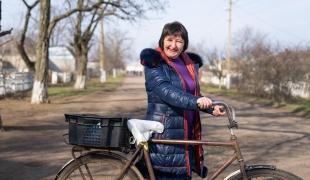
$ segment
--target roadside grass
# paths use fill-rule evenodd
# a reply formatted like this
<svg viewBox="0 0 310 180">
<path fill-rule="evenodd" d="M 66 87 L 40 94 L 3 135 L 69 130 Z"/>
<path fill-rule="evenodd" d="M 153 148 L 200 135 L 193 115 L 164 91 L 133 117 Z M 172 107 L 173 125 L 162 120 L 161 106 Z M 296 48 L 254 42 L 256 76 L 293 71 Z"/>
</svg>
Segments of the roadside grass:
<svg viewBox="0 0 310 180">
<path fill-rule="evenodd" d="M 289 111 L 306 117 L 310 117 L 310 101 L 309 99 L 297 98 L 292 101 L 288 102 L 283 102 L 279 103 L 274 101 L 273 100 L 259 97 L 256 97 L 252 95 L 244 94 L 239 92 L 238 93 L 236 89 L 232 89 L 228 90 L 223 87 L 220 90 L 217 86 L 205 84 L 201 84 L 201 88 L 202 92 L 206 92 L 213 95 L 223 96 L 227 97 L 241 101 L 259 104 L 267 105 L 278 108 L 284 108 Z"/>
<path fill-rule="evenodd" d="M 81 95 L 85 95 L 98 91 L 112 91 L 116 89 L 121 83 L 123 79 L 123 77 L 119 76 L 115 78 L 109 77 L 105 83 L 100 83 L 98 78 L 91 79 L 86 82 L 86 89 L 81 90 L 77 90 L 73 88 L 74 83 L 72 82 L 59 85 L 53 85 L 48 88 L 48 91 L 49 97 L 53 98 L 64 97 L 74 96 Z"/>
<path fill-rule="evenodd" d="M 294 103 L 289 104 L 287 105 L 290 109 L 294 109 L 293 110 L 292 112 L 297 113 L 301 113 L 305 116 L 310 117 L 310 100 L 302 99 L 299 100 Z"/>
<path fill-rule="evenodd" d="M 100 83 L 98 78 L 95 78 L 87 80 L 86 85 L 86 89 L 82 90 L 77 90 L 73 88 L 74 82 L 67 83 L 55 85 L 49 85 L 48 88 L 48 94 L 49 98 L 53 99 L 54 98 L 58 98 L 74 96 L 86 95 L 97 91 L 112 91 L 116 89 L 121 83 L 123 79 L 122 75 L 115 78 L 109 77 L 108 77 L 106 82 L 104 83 Z M 31 96 L 32 90 L 29 90 L 25 91 L 20 91 L 15 93 L 7 94 L 7 95 L 0 98 L 1 99 L 11 99 L 22 100 L 29 99 Z"/>
</svg>

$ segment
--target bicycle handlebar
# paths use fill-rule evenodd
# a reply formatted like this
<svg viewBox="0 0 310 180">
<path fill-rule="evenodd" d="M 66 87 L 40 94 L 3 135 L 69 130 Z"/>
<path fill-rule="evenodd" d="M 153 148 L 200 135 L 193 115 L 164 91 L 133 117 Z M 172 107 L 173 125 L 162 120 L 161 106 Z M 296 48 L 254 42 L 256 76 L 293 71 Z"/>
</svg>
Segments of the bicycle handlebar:
<svg viewBox="0 0 310 180">
<path fill-rule="evenodd" d="M 213 101 L 212 104 L 212 106 L 219 105 L 219 106 L 223 106 L 228 118 L 229 122 L 228 128 L 230 129 L 233 128 L 238 128 L 238 125 L 236 121 L 235 120 L 235 111 L 233 107 L 229 105 L 224 102 L 220 101 Z M 207 112 L 207 109 L 204 109 L 200 111 Z"/>
</svg>

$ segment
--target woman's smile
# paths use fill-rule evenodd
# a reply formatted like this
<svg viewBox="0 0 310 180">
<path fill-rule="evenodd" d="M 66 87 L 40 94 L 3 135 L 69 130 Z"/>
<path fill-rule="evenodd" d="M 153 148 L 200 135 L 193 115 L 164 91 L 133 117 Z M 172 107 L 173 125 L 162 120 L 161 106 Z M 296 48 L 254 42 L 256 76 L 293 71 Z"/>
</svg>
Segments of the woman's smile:
<svg viewBox="0 0 310 180">
<path fill-rule="evenodd" d="M 164 38 L 164 42 L 163 47 L 164 45 L 164 51 L 166 55 L 170 58 L 175 59 L 182 53 L 184 45 L 184 41 L 181 36 L 171 35 L 169 35 Z"/>
</svg>

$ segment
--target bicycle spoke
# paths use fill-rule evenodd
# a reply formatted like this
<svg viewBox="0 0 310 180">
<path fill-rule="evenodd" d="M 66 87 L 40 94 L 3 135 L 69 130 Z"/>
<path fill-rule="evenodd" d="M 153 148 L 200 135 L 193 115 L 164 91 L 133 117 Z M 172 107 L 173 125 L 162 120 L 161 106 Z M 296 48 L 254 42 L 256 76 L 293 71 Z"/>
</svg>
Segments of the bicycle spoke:
<svg viewBox="0 0 310 180">
<path fill-rule="evenodd" d="M 114 179 L 120 174 L 121 170 L 124 165 L 122 162 L 114 159 L 103 159 L 98 161 L 84 162 L 80 161 L 81 165 L 72 171 L 66 179 L 69 180 L 99 180 L 103 179 L 106 180 L 110 180 Z M 128 180 L 132 179 L 132 177 L 135 177 L 132 173 L 130 170 L 128 175 L 127 173 L 123 179 Z"/>
</svg>

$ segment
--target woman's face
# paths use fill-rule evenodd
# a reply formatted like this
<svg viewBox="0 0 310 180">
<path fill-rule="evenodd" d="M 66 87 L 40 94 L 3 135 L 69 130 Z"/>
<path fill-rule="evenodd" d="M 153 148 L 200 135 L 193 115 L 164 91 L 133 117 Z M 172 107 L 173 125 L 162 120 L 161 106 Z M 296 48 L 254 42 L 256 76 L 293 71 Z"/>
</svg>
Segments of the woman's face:
<svg viewBox="0 0 310 180">
<path fill-rule="evenodd" d="M 168 35 L 164 38 L 163 45 L 164 49 L 164 53 L 170 58 L 175 59 L 180 55 L 183 50 L 184 45 L 184 41 L 181 36 L 169 35 Z"/>
</svg>

